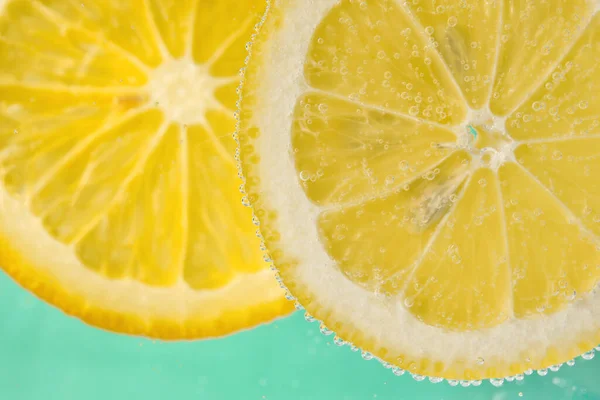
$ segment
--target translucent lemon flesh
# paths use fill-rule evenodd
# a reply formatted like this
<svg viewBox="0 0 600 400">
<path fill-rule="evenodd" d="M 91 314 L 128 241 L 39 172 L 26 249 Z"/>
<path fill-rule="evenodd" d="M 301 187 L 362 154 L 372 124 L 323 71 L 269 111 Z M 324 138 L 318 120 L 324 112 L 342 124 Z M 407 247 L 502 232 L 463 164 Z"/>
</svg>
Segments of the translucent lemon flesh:
<svg viewBox="0 0 600 400">
<path fill-rule="evenodd" d="M 119 331 L 169 338 L 214 336 L 224 334 L 274 318 L 291 310 L 262 260 L 249 209 L 242 207 L 234 158 L 235 143 L 232 139 L 238 70 L 245 56 L 245 43 L 264 10 L 262 2 L 142 0 L 125 1 L 11 0 L 1 9 L 0 26 L 0 176 L 3 204 L 0 210 L 0 240 L 7 249 L 0 257 L 3 267 L 22 284 L 53 303 L 95 325 Z"/>
<path fill-rule="evenodd" d="M 326 1 L 308 11 L 296 2 L 275 2 L 254 46 L 242 94 L 240 141 L 241 167 L 246 177 L 246 191 L 261 222 L 265 243 L 288 288 L 309 311 L 345 339 L 410 372 L 463 380 L 498 377 L 561 363 L 600 343 L 600 301 L 595 291 L 600 278 L 600 163 L 599 99 L 597 93 L 599 19 L 594 2 L 560 0 L 537 3 L 513 1 L 344 1 Z"/>
</svg>

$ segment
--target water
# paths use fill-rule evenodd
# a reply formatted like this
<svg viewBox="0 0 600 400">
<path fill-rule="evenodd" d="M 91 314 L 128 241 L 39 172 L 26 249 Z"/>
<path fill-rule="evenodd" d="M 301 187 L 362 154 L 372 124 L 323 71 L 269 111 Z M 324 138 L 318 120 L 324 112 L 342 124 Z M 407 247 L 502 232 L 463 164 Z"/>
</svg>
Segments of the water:
<svg viewBox="0 0 600 400">
<path fill-rule="evenodd" d="M 408 373 L 398 377 L 394 368 L 386 369 L 378 362 L 362 360 L 360 352 L 352 352 L 348 346 L 340 347 L 334 344 L 334 336 L 324 336 L 319 331 L 319 324 L 307 324 L 301 311 L 291 317 L 250 331 L 216 340 L 175 343 L 166 343 L 112 334 L 89 327 L 34 298 L 0 273 L 0 314 L 2 319 L 0 333 L 0 399 L 19 400 L 124 400 L 128 399 L 163 400 L 167 398 L 209 400 L 462 400 L 519 400 L 600 400 L 600 356 L 587 362 L 579 358 L 573 367 L 565 365 L 557 372 L 549 371 L 545 378 L 536 374 L 495 387 L 485 380 L 479 387 L 462 387 L 458 381 L 454 387 L 445 382 L 434 384 L 426 380 L 417 383 Z"/>
</svg>

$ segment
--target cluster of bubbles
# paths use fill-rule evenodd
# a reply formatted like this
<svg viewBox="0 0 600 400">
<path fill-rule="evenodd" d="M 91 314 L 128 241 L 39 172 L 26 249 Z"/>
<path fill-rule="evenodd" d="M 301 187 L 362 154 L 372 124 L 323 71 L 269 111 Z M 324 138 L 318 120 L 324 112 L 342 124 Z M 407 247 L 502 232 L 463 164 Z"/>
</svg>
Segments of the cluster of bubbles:
<svg viewBox="0 0 600 400">
<path fill-rule="evenodd" d="M 389 369 L 396 376 L 402 376 L 409 372 L 409 374 L 414 380 L 419 381 L 429 380 L 432 383 L 439 383 L 445 381 L 451 386 L 458 386 L 467 387 L 474 386 L 476 387 L 482 385 L 482 380 L 459 380 L 445 379 L 440 377 L 426 376 L 412 373 L 383 360 L 366 351 L 362 350 L 351 343 L 344 340 L 338 336 L 322 322 L 305 312 L 304 317 L 308 323 L 319 322 L 319 329 L 322 334 L 326 336 L 333 335 L 333 343 L 339 347 L 348 346 L 352 352 L 360 352 L 362 358 L 367 361 L 374 359 L 378 361 L 385 369 Z M 525 377 L 534 373 L 533 369 L 527 369 L 523 373 L 503 378 L 490 378 L 489 381 L 494 387 L 500 387 L 506 382 L 523 381 Z M 554 365 L 543 369 L 535 370 L 538 375 L 545 376 L 550 372 L 557 372 L 565 364 L 570 367 L 575 366 L 575 360 L 572 359 L 563 364 Z M 581 359 L 588 360 L 593 359 L 596 351 L 600 352 L 600 345 L 581 355 Z M 279 277 L 280 286 L 287 292 L 286 298 L 290 300 L 294 300 L 296 309 L 301 310 L 305 310 L 287 290 Z M 477 363 L 481 365 L 485 363 L 484 358 L 477 358 Z"/>
</svg>

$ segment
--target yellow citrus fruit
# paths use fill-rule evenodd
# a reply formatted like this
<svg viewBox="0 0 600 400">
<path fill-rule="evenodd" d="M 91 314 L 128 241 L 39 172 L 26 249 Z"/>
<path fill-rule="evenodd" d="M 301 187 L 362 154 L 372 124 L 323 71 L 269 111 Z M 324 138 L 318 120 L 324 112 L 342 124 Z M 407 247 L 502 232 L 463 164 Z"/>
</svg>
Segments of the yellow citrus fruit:
<svg viewBox="0 0 600 400">
<path fill-rule="evenodd" d="M 235 162 L 234 115 L 240 67 L 246 55 L 245 44 L 264 11 L 263 1 L 145 0 L 9 0 L 1 9 L 0 27 L 0 264 L 9 275 L 40 297 L 91 324 L 111 330 L 168 339 L 210 337 L 229 333 L 287 314 L 291 309 L 262 257 L 249 210 L 242 205 Z"/>
<path fill-rule="evenodd" d="M 590 350 L 600 342 L 600 294 L 596 290 L 600 275 L 600 19 L 594 1 L 576 0 L 521 1 L 513 0 L 323 0 L 310 3 L 297 0 L 274 0 L 252 48 L 241 97 L 239 143 L 246 195 L 259 221 L 264 242 L 287 288 L 312 316 L 346 340 L 386 362 L 414 374 L 462 380 L 502 377 L 554 366 Z"/>
</svg>

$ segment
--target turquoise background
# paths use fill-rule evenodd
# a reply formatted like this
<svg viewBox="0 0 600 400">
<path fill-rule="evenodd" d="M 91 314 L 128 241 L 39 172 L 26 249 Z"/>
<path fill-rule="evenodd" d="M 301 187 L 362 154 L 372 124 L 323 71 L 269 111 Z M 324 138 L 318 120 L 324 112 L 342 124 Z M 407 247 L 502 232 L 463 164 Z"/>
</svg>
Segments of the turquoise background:
<svg viewBox="0 0 600 400">
<path fill-rule="evenodd" d="M 332 338 L 319 333 L 317 324 L 308 324 L 299 312 L 289 318 L 221 339 L 191 342 L 168 343 L 112 334 L 88 326 L 41 302 L 0 273 L 0 400 L 159 400 L 173 399 L 224 400 L 427 400 L 592 399 L 600 399 L 600 356 L 590 361 L 578 360 L 574 367 L 565 366 L 558 372 L 542 377 L 535 375 L 529 376 L 522 382 L 506 383 L 498 389 L 485 381 L 480 387 L 451 387 L 446 383 L 415 382 L 410 376 L 396 377 L 374 360 L 366 361 L 347 347 L 340 348 L 332 343 Z"/>
</svg>

